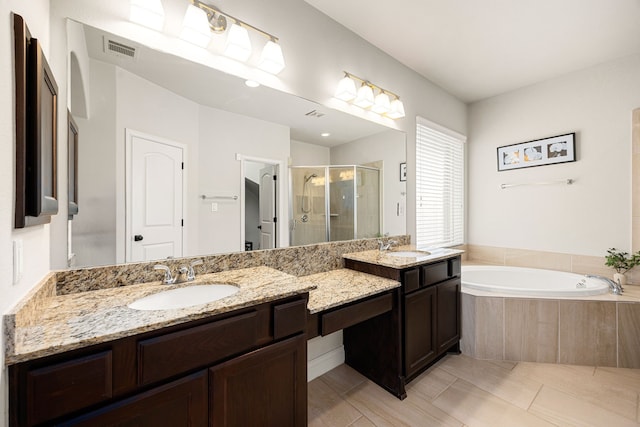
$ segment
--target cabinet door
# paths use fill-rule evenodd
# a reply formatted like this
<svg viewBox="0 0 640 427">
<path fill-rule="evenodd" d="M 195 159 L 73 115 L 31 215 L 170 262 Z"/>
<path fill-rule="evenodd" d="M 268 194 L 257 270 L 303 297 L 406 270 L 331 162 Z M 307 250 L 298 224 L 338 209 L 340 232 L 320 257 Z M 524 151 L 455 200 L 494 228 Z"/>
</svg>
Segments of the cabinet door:
<svg viewBox="0 0 640 427">
<path fill-rule="evenodd" d="M 442 353 L 458 342 L 460 338 L 460 288 L 461 284 L 460 279 L 454 279 L 437 285 L 437 333 L 436 331 L 438 354 Z"/>
<path fill-rule="evenodd" d="M 433 329 L 435 324 L 436 304 L 436 287 L 428 287 L 405 296 L 405 308 L 404 312 L 405 322 L 405 374 L 408 378 L 414 373 L 434 359 L 436 355 L 436 342 Z"/>
<path fill-rule="evenodd" d="M 56 425 L 69 426 L 170 426 L 207 426 L 208 405 L 207 396 L 207 371 L 203 371 L 148 391 L 63 423 Z"/>
<path fill-rule="evenodd" d="M 214 427 L 223 426 L 307 426 L 307 380 L 306 339 L 304 335 L 299 335 L 236 358 L 210 369 L 210 411 L 211 423 Z"/>
</svg>

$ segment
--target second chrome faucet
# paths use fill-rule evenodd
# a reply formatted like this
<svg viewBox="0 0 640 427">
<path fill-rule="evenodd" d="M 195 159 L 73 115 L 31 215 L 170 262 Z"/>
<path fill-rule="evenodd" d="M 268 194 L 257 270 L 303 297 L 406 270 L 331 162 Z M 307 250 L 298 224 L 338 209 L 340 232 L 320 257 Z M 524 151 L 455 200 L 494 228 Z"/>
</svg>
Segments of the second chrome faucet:
<svg viewBox="0 0 640 427">
<path fill-rule="evenodd" d="M 170 267 L 162 264 L 158 264 L 154 266 L 154 269 L 163 270 L 164 274 L 163 284 L 173 284 L 186 282 L 195 280 L 196 276 L 194 267 L 203 264 L 203 260 L 197 260 L 192 262 L 187 266 L 181 266 L 175 276 L 172 275 Z"/>
</svg>

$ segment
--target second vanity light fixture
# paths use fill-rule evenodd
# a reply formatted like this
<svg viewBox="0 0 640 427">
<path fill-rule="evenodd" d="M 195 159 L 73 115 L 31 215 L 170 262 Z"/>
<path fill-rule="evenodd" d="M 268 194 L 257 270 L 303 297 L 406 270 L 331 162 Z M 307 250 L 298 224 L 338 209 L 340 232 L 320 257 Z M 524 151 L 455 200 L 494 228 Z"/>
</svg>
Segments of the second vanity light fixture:
<svg viewBox="0 0 640 427">
<path fill-rule="evenodd" d="M 282 50 L 277 37 L 213 7 L 198 0 L 190 0 L 191 4 L 188 7 L 183 23 L 183 30 L 180 37 L 185 40 L 202 47 L 207 47 L 212 35 L 227 32 L 226 40 L 224 46 L 224 55 L 242 62 L 246 62 L 253 52 L 248 30 L 252 30 L 267 39 L 262 51 L 257 67 L 272 74 L 278 74 L 285 66 Z M 228 21 L 233 21 L 229 26 Z"/>
<path fill-rule="evenodd" d="M 248 29 L 268 39 L 262 50 L 257 67 L 272 74 L 279 74 L 285 67 L 283 53 L 277 37 L 198 0 L 190 0 L 183 22 L 180 38 L 203 48 L 207 47 L 213 34 L 227 33 L 223 51 L 224 55 L 242 62 L 247 62 L 253 53 Z M 162 32 L 164 20 L 164 12 L 160 0 L 130 0 L 131 13 L 130 20 Z M 227 25 L 230 20 L 232 25 Z"/>
<path fill-rule="evenodd" d="M 398 119 L 405 116 L 404 106 L 398 95 L 371 83 L 370 81 L 363 79 L 345 71 L 345 77 L 339 83 L 335 95 L 336 98 L 352 104 L 364 109 L 368 109 L 383 116 L 393 119 Z M 360 82 L 360 87 L 357 89 L 356 81 Z M 374 95 L 374 91 L 379 92 Z"/>
</svg>

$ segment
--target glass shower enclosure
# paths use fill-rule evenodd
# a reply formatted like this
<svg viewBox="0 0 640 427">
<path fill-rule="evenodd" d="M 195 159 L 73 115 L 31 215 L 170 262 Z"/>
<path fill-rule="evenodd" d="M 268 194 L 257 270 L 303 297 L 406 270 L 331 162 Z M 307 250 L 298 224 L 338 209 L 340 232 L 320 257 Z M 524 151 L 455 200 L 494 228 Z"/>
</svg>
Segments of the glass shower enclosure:
<svg viewBox="0 0 640 427">
<path fill-rule="evenodd" d="M 291 224 L 290 245 L 301 245 L 324 242 L 376 237 L 380 235 L 381 225 L 381 213 L 380 170 L 366 166 L 346 165 L 348 166 L 296 166 L 290 168 L 290 212 Z"/>
</svg>

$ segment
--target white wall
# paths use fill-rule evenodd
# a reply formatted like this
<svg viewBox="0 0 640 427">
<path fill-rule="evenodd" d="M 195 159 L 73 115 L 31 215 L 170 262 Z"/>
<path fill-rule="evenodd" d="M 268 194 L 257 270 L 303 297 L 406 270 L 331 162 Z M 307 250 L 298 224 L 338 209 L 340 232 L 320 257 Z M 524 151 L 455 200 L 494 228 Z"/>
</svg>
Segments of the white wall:
<svg viewBox="0 0 640 427">
<path fill-rule="evenodd" d="M 469 197 L 469 224 L 468 243 L 472 244 L 600 256 L 611 246 L 631 250 L 631 110 L 640 106 L 640 56 L 633 56 L 478 102 L 470 106 L 468 151 L 469 157 L 468 191 Z M 576 132 L 577 162 L 509 171 L 497 172 L 496 147 L 570 132 Z M 571 178 L 576 180 L 574 185 L 530 186 L 500 190 L 500 183 L 523 183 L 553 180 Z"/>
<path fill-rule="evenodd" d="M 305 166 L 328 165 L 330 162 L 330 151 L 329 147 L 320 146 L 320 145 L 291 140 L 291 162 L 290 166 Z"/>
<path fill-rule="evenodd" d="M 345 144 L 331 148 L 331 164 L 355 164 L 360 165 L 383 160 L 383 178 L 382 185 L 384 205 L 382 214 L 383 218 L 383 232 L 392 235 L 406 234 L 406 183 L 399 180 L 399 168 L 401 163 L 406 161 L 405 137 L 403 133 L 391 130 L 386 132 L 380 133 Z M 400 214 L 398 214 L 398 204 L 400 204 Z"/>
<path fill-rule="evenodd" d="M 286 165 L 290 154 L 290 139 L 288 127 L 200 105 L 199 112 L 199 161 L 198 193 L 210 196 L 240 196 L 245 181 L 241 178 L 241 163 L 237 159 L 238 154 L 243 156 L 278 161 Z M 211 212 L 211 201 L 201 201 L 198 210 L 198 225 L 200 236 L 198 253 L 214 253 L 240 251 L 244 250 L 244 245 L 240 238 L 241 232 L 241 200 L 218 200 L 218 212 Z M 287 176 L 282 173 L 278 192 L 287 200 Z M 288 242 L 288 229 L 283 227 L 280 242 Z M 284 208 L 285 215 L 281 215 L 281 224 L 288 224 L 288 216 Z"/>
<path fill-rule="evenodd" d="M 20 230 L 13 230 L 14 221 L 15 155 L 15 112 L 14 105 L 15 97 L 13 49 L 13 19 L 11 12 L 19 14 L 24 18 L 33 36 L 38 38 L 42 44 L 43 50 L 53 68 L 50 47 L 49 0 L 36 0 L 27 2 L 20 0 L 5 0 L 0 2 L 0 54 L 2 58 L 0 62 L 0 100 L 0 162 L 0 278 L 0 313 L 4 313 L 32 287 L 49 269 L 49 226 L 35 226 Z M 13 266 L 13 240 L 22 240 L 24 247 L 24 277 L 16 284 L 12 286 Z M 7 425 L 7 372 L 4 366 L 4 350 L 0 355 L 0 425 Z M 4 333 L 0 333 L 0 343 L 4 349 Z"/>
<path fill-rule="evenodd" d="M 92 94 L 89 104 L 90 119 L 76 118 L 79 132 L 78 171 L 79 212 L 72 222 L 72 249 L 75 254 L 75 263 L 79 266 L 112 264 L 116 263 L 116 183 L 115 179 L 117 134 L 116 129 L 116 100 L 117 86 L 114 66 L 97 61 L 90 61 L 90 75 L 85 75 L 89 80 L 89 90 Z"/>
</svg>

